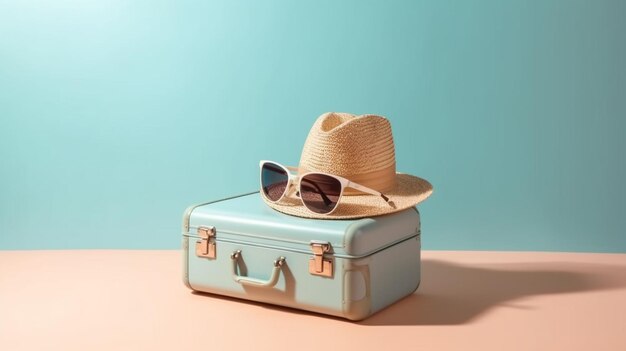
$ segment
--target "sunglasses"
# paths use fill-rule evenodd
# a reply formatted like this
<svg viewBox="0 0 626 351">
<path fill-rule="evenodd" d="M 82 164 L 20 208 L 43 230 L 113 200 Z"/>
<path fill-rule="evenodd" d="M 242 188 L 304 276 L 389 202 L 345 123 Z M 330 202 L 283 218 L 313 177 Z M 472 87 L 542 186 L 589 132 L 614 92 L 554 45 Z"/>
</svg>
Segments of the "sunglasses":
<svg viewBox="0 0 626 351">
<path fill-rule="evenodd" d="M 276 203 L 296 190 L 296 194 L 301 200 L 304 206 L 310 211 L 319 214 L 330 214 L 336 209 L 346 187 L 351 188 L 356 190 L 374 195 L 380 196 L 385 202 L 389 203 L 388 197 L 378 191 L 351 181 L 342 177 L 330 174 L 318 172 L 310 172 L 300 175 L 290 173 L 297 172 L 297 167 L 284 166 L 275 162 L 269 161 L 260 161 L 260 177 L 262 193 L 270 201 Z"/>
</svg>

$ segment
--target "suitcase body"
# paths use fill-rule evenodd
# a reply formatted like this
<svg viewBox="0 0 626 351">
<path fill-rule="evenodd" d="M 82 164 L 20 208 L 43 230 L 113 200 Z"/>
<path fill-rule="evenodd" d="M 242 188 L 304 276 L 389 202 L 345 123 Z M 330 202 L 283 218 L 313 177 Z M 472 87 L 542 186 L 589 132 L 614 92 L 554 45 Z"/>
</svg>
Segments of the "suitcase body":
<svg viewBox="0 0 626 351">
<path fill-rule="evenodd" d="M 418 210 L 413 208 L 389 215 L 355 220 L 314 220 L 286 215 L 269 208 L 257 192 L 190 207 L 183 216 L 183 281 L 190 289 L 284 306 L 337 316 L 353 320 L 363 319 L 412 293 L 418 288 L 420 280 L 420 220 Z"/>
</svg>

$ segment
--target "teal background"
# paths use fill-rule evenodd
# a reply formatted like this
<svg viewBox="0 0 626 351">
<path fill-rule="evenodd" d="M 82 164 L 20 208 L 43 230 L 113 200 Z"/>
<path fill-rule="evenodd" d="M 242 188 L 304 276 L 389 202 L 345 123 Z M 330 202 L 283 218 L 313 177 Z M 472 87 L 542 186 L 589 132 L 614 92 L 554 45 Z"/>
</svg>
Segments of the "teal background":
<svg viewBox="0 0 626 351">
<path fill-rule="evenodd" d="M 0 1 L 0 249 L 131 248 L 179 248 L 181 218 L 185 206 L 257 189 L 259 158 L 297 164 L 304 139 L 317 116 L 326 111 L 381 114 L 391 119 L 396 145 L 398 170 L 425 177 L 435 185 L 435 194 L 421 206 L 424 249 L 532 250 L 626 252 L 625 218 L 626 40 L 626 1 L 245 1 L 177 1 Z"/>
</svg>

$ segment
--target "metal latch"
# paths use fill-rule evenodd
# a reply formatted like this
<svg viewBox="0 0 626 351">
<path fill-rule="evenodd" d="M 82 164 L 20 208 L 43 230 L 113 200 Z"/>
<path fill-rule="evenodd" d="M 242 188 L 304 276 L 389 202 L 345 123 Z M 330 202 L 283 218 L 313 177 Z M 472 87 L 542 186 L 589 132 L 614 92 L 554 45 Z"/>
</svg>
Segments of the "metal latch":
<svg viewBox="0 0 626 351">
<path fill-rule="evenodd" d="M 324 253 L 328 252 L 330 249 L 330 244 L 327 242 L 311 241 L 310 245 L 314 255 L 314 257 L 309 259 L 309 270 L 310 274 L 319 275 L 328 277 L 332 277 L 333 271 L 333 266 L 332 259 L 324 257 Z"/>
<path fill-rule="evenodd" d="M 198 236 L 200 236 L 200 240 L 196 241 L 196 255 L 200 257 L 204 257 L 214 259 L 216 256 L 216 245 L 215 241 L 216 231 L 215 227 L 211 226 L 207 227 L 199 227 L 197 230 Z"/>
</svg>

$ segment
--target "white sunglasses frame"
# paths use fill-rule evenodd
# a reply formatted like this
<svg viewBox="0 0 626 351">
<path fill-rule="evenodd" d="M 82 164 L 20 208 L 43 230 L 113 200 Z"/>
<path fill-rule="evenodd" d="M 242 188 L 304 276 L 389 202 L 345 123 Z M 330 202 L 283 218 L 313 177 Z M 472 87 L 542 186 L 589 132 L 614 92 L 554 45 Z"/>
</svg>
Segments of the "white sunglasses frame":
<svg viewBox="0 0 626 351">
<path fill-rule="evenodd" d="M 260 174 L 260 187 L 262 195 L 269 201 L 273 203 L 278 203 L 286 196 L 292 193 L 295 188 L 291 185 L 296 185 L 297 190 L 301 195 L 301 179 L 307 175 L 316 174 L 328 176 L 338 180 L 341 185 L 341 190 L 335 206 L 332 210 L 326 213 L 317 212 L 310 209 L 300 196 L 300 200 L 307 210 L 315 214 L 329 215 L 333 213 L 339 206 L 345 188 L 350 188 L 373 195 L 380 196 L 385 202 L 389 203 L 389 198 L 382 193 L 378 191 L 336 175 L 322 172 L 308 172 L 300 175 L 296 174 L 292 174 L 292 172 L 297 172 L 300 168 L 291 166 L 285 166 L 274 161 L 266 160 L 262 160 L 259 162 Z M 283 169 L 288 176 L 288 182 L 280 198 L 275 201 L 266 196 L 263 190 L 262 177 L 263 166 L 267 163 L 269 163 Z"/>
</svg>

